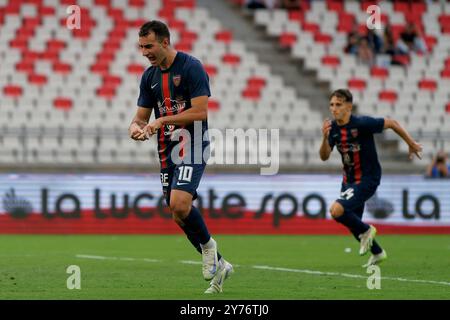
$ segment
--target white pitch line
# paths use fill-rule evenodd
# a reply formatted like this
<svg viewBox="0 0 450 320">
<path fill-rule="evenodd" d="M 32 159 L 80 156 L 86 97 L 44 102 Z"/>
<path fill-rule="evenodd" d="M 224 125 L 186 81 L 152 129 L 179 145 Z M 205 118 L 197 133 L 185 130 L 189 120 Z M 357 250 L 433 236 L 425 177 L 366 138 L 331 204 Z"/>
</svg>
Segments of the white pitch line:
<svg viewBox="0 0 450 320">
<path fill-rule="evenodd" d="M 155 262 L 161 262 L 161 260 L 155 259 L 150 259 L 146 258 L 140 259 L 136 258 L 124 257 L 113 257 L 101 256 L 93 255 L 77 254 L 76 257 L 79 258 L 91 259 L 102 260 L 111 260 L 130 261 L 136 261 Z"/>
<path fill-rule="evenodd" d="M 331 272 L 325 272 L 316 270 L 298 269 L 287 268 L 279 267 L 275 267 L 264 265 L 252 265 L 251 268 L 263 270 L 279 271 L 284 272 L 302 273 L 314 275 L 341 276 L 339 277 L 354 278 L 367 279 L 367 276 L 360 275 L 354 274 Z M 77 254 L 76 257 L 81 258 L 103 260 L 110 260 L 133 261 L 157 262 L 161 262 L 163 260 L 145 258 L 141 259 L 124 257 L 112 257 L 92 255 Z M 441 281 L 425 280 L 411 279 L 391 277 L 381 277 L 382 280 L 391 280 L 405 282 L 419 283 L 434 284 L 450 286 L 450 282 Z M 203 263 L 200 261 L 184 260 L 180 260 L 179 263 L 186 264 L 199 265 Z M 235 267 L 240 267 L 241 265 L 234 264 Z"/>
<path fill-rule="evenodd" d="M 320 275 L 338 276 L 352 278 L 360 278 L 367 279 L 367 276 L 358 275 L 354 274 L 343 273 L 329 272 L 316 271 L 312 270 L 296 269 L 277 267 L 263 266 L 253 265 L 255 266 L 251 266 L 256 269 L 269 270 L 287 272 L 302 273 Z M 410 279 L 391 277 L 381 277 L 381 279 L 386 280 L 392 280 L 406 282 L 424 283 L 433 284 L 437 284 L 450 286 L 450 282 L 439 281 L 427 280 L 422 280 Z"/>
</svg>

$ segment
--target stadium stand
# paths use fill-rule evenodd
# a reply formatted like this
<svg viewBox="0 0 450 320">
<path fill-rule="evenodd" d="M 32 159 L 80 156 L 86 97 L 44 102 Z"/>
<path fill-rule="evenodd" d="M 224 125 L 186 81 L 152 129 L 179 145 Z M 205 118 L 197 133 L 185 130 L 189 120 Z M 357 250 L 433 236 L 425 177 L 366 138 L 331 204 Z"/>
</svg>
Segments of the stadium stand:
<svg viewBox="0 0 450 320">
<path fill-rule="evenodd" d="M 172 40 L 176 49 L 193 54 L 203 62 L 210 77 L 213 96 L 210 103 L 209 123 L 211 128 L 278 128 L 297 130 L 299 117 L 312 126 L 320 122 L 320 114 L 305 112 L 309 110 L 308 102 L 296 97 L 293 89 L 284 85 L 281 77 L 272 76 L 268 66 L 259 64 L 256 54 L 247 52 L 244 43 L 234 40 L 231 32 L 223 28 L 219 21 L 211 18 L 207 10 L 197 7 L 195 1 L 119 1 L 99 0 L 83 1 L 81 9 L 81 29 L 70 30 L 65 26 L 69 14 L 65 11 L 72 1 L 58 0 L 14 1 L 0 1 L 0 48 L 0 82 L 2 86 L 0 101 L 1 150 L 3 164 L 108 164 L 156 164 L 155 139 L 146 145 L 129 140 L 126 130 L 135 110 L 140 77 L 146 66 L 146 60 L 141 57 L 136 45 L 138 28 L 150 16 L 167 22 L 172 31 Z M 298 144 L 282 143 L 280 147 L 285 159 L 299 160 L 297 154 L 316 150 L 317 143 Z"/>
<path fill-rule="evenodd" d="M 323 114 L 311 108 L 308 100 L 297 97 L 295 89 L 286 85 L 282 77 L 273 75 L 269 65 L 260 63 L 257 53 L 252 52 L 204 8 L 200 7 L 194 0 L 127 0 L 85 0 L 81 7 L 81 29 L 69 30 L 66 25 L 70 0 L 0 0 L 0 144 L 2 165 L 66 165 L 71 166 L 128 164 L 157 167 L 156 140 L 144 144 L 131 141 L 127 135 L 127 127 L 135 111 L 140 76 L 148 64 L 136 48 L 138 27 L 150 17 L 166 21 L 172 30 L 172 40 L 176 49 L 193 54 L 203 62 L 211 80 L 212 97 L 210 101 L 209 123 L 211 128 L 280 128 L 280 166 L 298 166 L 321 163 L 316 153 L 320 144 L 320 130 Z M 324 1 L 301 1 L 302 11 L 257 10 L 254 15 L 255 24 L 267 27 L 267 35 L 278 37 L 280 46 L 290 48 L 292 56 L 303 60 L 307 69 L 316 71 L 319 79 L 330 83 L 330 88 L 349 87 L 355 94 L 359 112 L 383 116 L 395 116 L 405 123 L 409 130 L 418 132 L 430 158 L 437 148 L 450 149 L 450 139 L 445 139 L 450 127 L 450 2 L 419 2 L 404 6 L 401 1 L 379 2 L 383 8 L 382 21 L 391 23 L 396 38 L 409 19 L 428 22 L 419 24 L 424 32 L 429 52 L 421 55 L 414 54 L 408 57 L 406 66 L 377 65 L 370 67 L 359 64 L 355 56 L 344 53 L 346 35 L 355 20 L 362 30 L 367 18 L 365 9 L 370 2 L 328 0 Z M 332 161 L 336 165 L 340 161 L 336 156 Z"/>
<path fill-rule="evenodd" d="M 431 159 L 435 151 L 440 148 L 450 149 L 450 115 L 449 111 L 450 93 L 450 2 L 438 1 L 415 1 L 411 2 L 399 1 L 350 1 L 328 0 L 326 1 L 301 1 L 301 11 L 288 11 L 283 9 L 267 10 L 256 10 L 254 17 L 255 24 L 265 27 L 268 35 L 278 38 L 279 46 L 289 48 L 292 56 L 303 60 L 306 68 L 317 72 L 318 78 L 329 83 L 331 88 L 348 87 L 357 94 L 355 98 L 359 113 L 383 116 L 392 116 L 403 122 L 408 129 L 417 134 L 424 145 L 425 156 Z M 394 41 L 398 39 L 401 32 L 409 21 L 414 21 L 422 31 L 429 52 L 423 53 L 412 53 L 406 56 L 394 56 L 393 59 L 401 60 L 405 65 L 394 65 L 383 63 L 389 57 L 378 55 L 378 64 L 371 66 L 358 63 L 356 55 L 344 52 L 348 34 L 355 22 L 361 32 L 367 32 L 366 22 L 368 18 L 366 10 L 370 4 L 378 4 L 381 9 L 382 27 L 388 23 L 392 26 Z M 407 146 L 401 143 L 399 151 L 406 152 Z"/>
</svg>

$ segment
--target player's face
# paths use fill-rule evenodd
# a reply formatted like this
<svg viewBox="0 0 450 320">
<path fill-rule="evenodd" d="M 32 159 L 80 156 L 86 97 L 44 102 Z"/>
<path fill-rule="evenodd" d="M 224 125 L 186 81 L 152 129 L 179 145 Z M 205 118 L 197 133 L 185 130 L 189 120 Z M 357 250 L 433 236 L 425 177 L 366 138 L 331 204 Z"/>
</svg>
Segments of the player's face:
<svg viewBox="0 0 450 320">
<path fill-rule="evenodd" d="M 344 101 L 344 99 L 333 96 L 330 101 L 330 111 L 336 121 L 342 121 L 346 119 L 349 115 L 351 111 L 351 104 L 348 102 Z"/>
<path fill-rule="evenodd" d="M 154 33 L 150 32 L 147 36 L 143 37 L 139 37 L 139 47 L 143 56 L 147 57 L 150 62 L 152 66 L 159 66 L 166 57 L 166 53 L 167 41 L 166 39 L 161 42 L 159 42 Z"/>
</svg>

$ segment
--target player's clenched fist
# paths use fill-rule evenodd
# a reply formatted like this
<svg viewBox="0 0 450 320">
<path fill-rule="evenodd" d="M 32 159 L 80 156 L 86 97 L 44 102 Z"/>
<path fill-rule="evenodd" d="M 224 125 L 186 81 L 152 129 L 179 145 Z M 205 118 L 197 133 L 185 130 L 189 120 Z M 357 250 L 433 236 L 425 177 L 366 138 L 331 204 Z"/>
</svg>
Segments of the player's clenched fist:
<svg viewBox="0 0 450 320">
<path fill-rule="evenodd" d="M 331 128 L 331 121 L 330 119 L 326 119 L 323 123 L 322 132 L 324 137 L 327 138 L 328 138 Z"/>
<path fill-rule="evenodd" d="M 147 139 L 147 135 L 146 137 L 145 132 L 136 122 L 134 122 L 130 125 L 129 130 L 129 134 L 132 139 L 142 141 Z"/>
</svg>

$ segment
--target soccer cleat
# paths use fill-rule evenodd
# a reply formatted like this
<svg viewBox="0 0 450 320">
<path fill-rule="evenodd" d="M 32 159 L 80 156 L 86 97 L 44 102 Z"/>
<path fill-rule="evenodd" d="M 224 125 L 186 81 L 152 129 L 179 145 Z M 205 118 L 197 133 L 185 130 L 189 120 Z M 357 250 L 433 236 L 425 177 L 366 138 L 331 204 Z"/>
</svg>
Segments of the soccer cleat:
<svg viewBox="0 0 450 320">
<path fill-rule="evenodd" d="M 372 265 L 376 265 L 381 263 L 382 262 L 387 259 L 387 255 L 385 250 L 382 250 L 382 252 L 378 254 L 372 254 L 369 259 L 367 263 L 362 266 L 362 267 L 366 268 Z"/>
<path fill-rule="evenodd" d="M 234 272 L 233 266 L 228 262 L 223 259 L 224 262 L 222 267 L 219 267 L 219 269 L 217 273 L 211 281 L 210 283 L 210 287 L 203 293 L 207 294 L 211 294 L 224 292 L 223 291 L 223 287 L 224 281 L 230 277 Z"/>
<path fill-rule="evenodd" d="M 203 274 L 204 279 L 208 281 L 212 279 L 216 274 L 218 270 L 217 244 L 216 244 L 215 240 L 211 238 L 209 242 L 210 242 L 210 247 L 206 249 L 204 245 L 201 246 L 202 250 L 202 258 L 203 264 L 202 268 Z"/>
<path fill-rule="evenodd" d="M 375 236 L 377 231 L 375 227 L 374 226 L 370 225 L 368 230 L 365 232 L 359 235 L 360 241 L 360 249 L 359 253 L 360 255 L 364 255 L 369 251 L 372 246 L 373 240 Z"/>
</svg>

